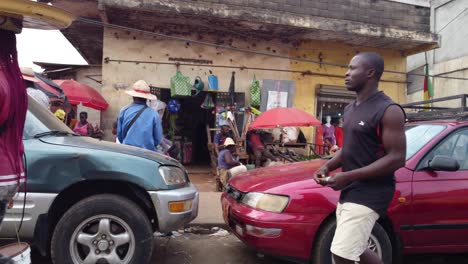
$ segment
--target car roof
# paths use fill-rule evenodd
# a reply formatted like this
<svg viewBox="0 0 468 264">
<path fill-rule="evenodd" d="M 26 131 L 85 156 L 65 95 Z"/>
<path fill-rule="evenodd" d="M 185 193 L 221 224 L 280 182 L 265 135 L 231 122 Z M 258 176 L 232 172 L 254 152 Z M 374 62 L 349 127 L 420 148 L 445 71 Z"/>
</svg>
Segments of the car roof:
<svg viewBox="0 0 468 264">
<path fill-rule="evenodd" d="M 405 124 L 408 125 L 427 124 L 438 125 L 448 125 L 453 126 L 468 125 L 468 120 L 431 120 L 429 121 L 421 121 L 409 122 Z"/>
</svg>

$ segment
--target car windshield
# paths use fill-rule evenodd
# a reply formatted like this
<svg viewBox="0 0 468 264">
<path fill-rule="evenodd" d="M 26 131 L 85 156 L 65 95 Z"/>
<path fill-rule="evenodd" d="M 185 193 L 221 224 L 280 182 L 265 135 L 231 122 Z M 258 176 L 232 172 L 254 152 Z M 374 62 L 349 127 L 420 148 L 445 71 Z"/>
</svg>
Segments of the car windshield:
<svg viewBox="0 0 468 264">
<path fill-rule="evenodd" d="M 406 160 L 409 159 L 430 141 L 442 132 L 446 127 L 445 125 L 422 124 L 420 125 L 409 125 L 405 127 L 406 131 L 406 139 L 407 143 Z"/>
<path fill-rule="evenodd" d="M 29 97 L 28 104 L 28 108 L 23 136 L 24 139 L 29 139 L 34 137 L 35 135 L 51 131 L 60 131 L 66 133 L 73 133 L 73 131 L 69 128 L 56 117 L 46 108 L 38 103 L 33 98 Z"/>
</svg>

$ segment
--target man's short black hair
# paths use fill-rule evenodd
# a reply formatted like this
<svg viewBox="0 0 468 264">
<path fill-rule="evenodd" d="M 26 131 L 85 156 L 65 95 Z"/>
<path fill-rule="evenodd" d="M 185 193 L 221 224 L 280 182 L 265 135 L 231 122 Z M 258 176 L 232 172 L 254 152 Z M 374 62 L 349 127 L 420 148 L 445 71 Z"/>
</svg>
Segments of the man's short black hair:
<svg viewBox="0 0 468 264">
<path fill-rule="evenodd" d="M 375 71 L 375 75 L 377 80 L 381 80 L 380 79 L 384 71 L 384 61 L 383 57 L 379 54 L 375 52 L 363 52 L 356 55 L 364 58 L 365 62 L 369 68 L 373 68 Z"/>
<path fill-rule="evenodd" d="M 83 117 L 88 118 L 88 113 L 86 112 L 80 112 L 79 116 L 82 117 L 80 116 L 85 116 Z"/>
</svg>

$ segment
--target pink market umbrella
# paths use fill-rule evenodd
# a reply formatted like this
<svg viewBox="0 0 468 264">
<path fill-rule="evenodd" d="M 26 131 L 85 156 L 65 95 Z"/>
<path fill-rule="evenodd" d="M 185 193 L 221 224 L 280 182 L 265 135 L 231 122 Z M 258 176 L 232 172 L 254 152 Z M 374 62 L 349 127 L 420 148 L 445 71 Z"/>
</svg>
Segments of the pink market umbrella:
<svg viewBox="0 0 468 264">
<path fill-rule="evenodd" d="M 318 126 L 322 125 L 320 121 L 316 118 L 310 114 L 302 110 L 295 108 L 275 108 L 267 111 L 263 113 L 249 126 L 249 130 L 262 129 L 267 129 L 281 127 L 297 127 Z"/>
<path fill-rule="evenodd" d="M 97 110 L 106 110 L 109 105 L 106 101 L 98 91 L 91 87 L 73 80 L 52 80 L 57 84 L 63 89 L 64 93 L 68 98 L 71 104 L 77 105 L 81 103 L 85 106 L 90 107 Z"/>
</svg>

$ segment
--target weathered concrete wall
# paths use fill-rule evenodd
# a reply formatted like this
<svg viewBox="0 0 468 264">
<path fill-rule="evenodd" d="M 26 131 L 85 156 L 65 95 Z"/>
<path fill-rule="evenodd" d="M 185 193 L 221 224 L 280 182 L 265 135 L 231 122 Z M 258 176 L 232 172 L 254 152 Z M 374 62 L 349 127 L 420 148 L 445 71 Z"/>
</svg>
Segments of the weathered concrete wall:
<svg viewBox="0 0 468 264">
<path fill-rule="evenodd" d="M 468 5 L 468 1 L 464 0 L 459 0 L 449 1 L 445 0 L 435 7 L 433 15 L 434 23 L 434 31 L 441 35 L 441 48 L 434 50 L 433 57 L 434 55 L 433 62 L 438 63 L 459 58 L 464 56 L 468 56 L 468 46 L 466 42 L 468 35 L 468 31 L 465 26 L 468 25 L 468 17 L 467 13 Z"/>
<path fill-rule="evenodd" d="M 425 66 L 421 66 L 409 72 L 408 73 L 407 78 L 408 82 L 407 89 L 408 101 L 413 102 L 415 102 L 414 98 L 415 99 L 420 98 L 420 100 L 423 100 L 422 96 L 422 92 L 424 85 L 424 77 L 419 75 L 421 74 L 425 74 Z"/>
<path fill-rule="evenodd" d="M 95 76 L 96 75 L 101 75 L 101 66 L 92 66 L 88 68 L 82 68 L 77 71 L 76 74 L 75 80 L 79 82 L 87 85 L 94 88 L 99 92 L 101 92 L 101 84 L 87 77 L 94 74 L 94 78 L 100 78 Z M 96 110 L 88 107 L 86 107 L 80 104 L 77 108 L 78 114 L 83 111 L 88 112 L 88 120 L 91 124 L 101 126 L 101 111 Z"/>
<path fill-rule="evenodd" d="M 415 6 L 396 2 L 381 0 L 327 0 L 323 1 L 309 0 L 269 0 L 263 1 L 241 0 L 220 0 L 217 2 L 223 2 L 231 4 L 245 5 L 283 11 L 294 13 L 328 17 L 348 20 L 385 26 L 395 26 L 407 29 L 422 31 L 429 31 L 430 19 L 430 9 L 425 7 Z"/>
<path fill-rule="evenodd" d="M 439 78 L 433 78 L 434 88 L 434 94 L 435 98 L 445 97 L 455 95 L 464 94 L 468 94 L 468 80 L 447 79 Z M 434 65 L 433 74 L 436 75 L 449 72 L 454 72 L 449 74 L 445 74 L 446 77 L 468 78 L 468 55 L 457 59 L 455 59 L 440 63 Z M 434 104 L 435 106 L 439 106 L 454 107 L 461 106 L 459 100 L 444 103 Z"/>
<path fill-rule="evenodd" d="M 193 81 L 196 76 L 201 76 L 206 83 L 210 68 L 218 76 L 220 83 L 220 91 L 228 91 L 229 84 L 232 70 L 236 72 L 236 92 L 248 91 L 255 73 L 257 79 L 295 80 L 294 106 L 316 115 L 315 98 L 317 86 L 321 84 L 344 87 L 344 78 L 345 68 L 294 61 L 219 49 L 169 40 L 165 40 L 117 30 L 106 29 L 104 36 L 104 57 L 113 60 L 153 61 L 168 62 L 168 57 L 204 59 L 212 60 L 214 65 L 228 65 L 238 67 L 247 67 L 268 68 L 297 71 L 309 71 L 332 75 L 338 75 L 338 77 L 312 76 L 303 76 L 299 73 L 215 68 L 193 66 L 181 66 L 181 71 Z M 109 135 L 112 124 L 116 119 L 121 108 L 131 102 L 131 98 L 124 93 L 124 89 L 128 89 L 136 80 L 143 79 L 156 87 L 170 87 L 170 79 L 176 72 L 176 67 L 172 65 L 109 62 L 103 64 L 103 84 L 102 93 L 110 105 L 109 109 L 103 113 L 102 119 L 106 134 Z M 234 40 L 233 45 L 237 47 L 276 54 L 295 56 L 312 60 L 319 60 L 320 56 L 324 61 L 345 64 L 359 51 L 372 50 L 380 52 L 386 60 L 386 70 L 404 71 L 406 67 L 406 58 L 396 51 L 371 49 L 326 42 L 308 42 L 297 48 L 277 42 L 252 43 L 244 40 Z M 384 74 L 383 79 L 392 81 L 381 83 L 381 88 L 396 101 L 405 102 L 405 83 L 395 83 L 405 81 L 405 75 Z M 312 141 L 312 129 L 306 132 L 309 141 Z M 246 104 L 250 103 L 248 92 L 246 98 Z"/>
<path fill-rule="evenodd" d="M 416 102 L 424 100 L 423 97 L 423 92 L 422 91 L 413 93 L 407 95 L 407 101 L 408 103 L 412 102 Z"/>
<path fill-rule="evenodd" d="M 216 3 L 223 4 L 229 7 L 244 7 L 255 8 L 268 11 L 277 11 L 303 15 L 318 16 L 322 17 L 347 20 L 384 26 L 398 27 L 410 30 L 429 32 L 430 24 L 430 8 L 385 0 L 315 0 L 198 0 L 197 3 L 206 3 L 211 4 Z M 107 5 L 125 5 L 129 7 L 146 7 L 151 8 L 159 2 L 166 2 L 170 3 L 177 2 L 185 2 L 187 6 L 195 1 L 173 1 L 161 0 L 151 3 L 147 1 L 137 0 L 100 0 Z"/>
<path fill-rule="evenodd" d="M 427 52 L 428 60 L 428 64 L 434 64 L 466 56 L 468 56 L 468 45 L 466 45 L 466 40 L 468 31 L 465 28 L 468 23 L 468 17 L 466 14 L 468 7 L 468 1 L 462 0 L 437 0 L 433 2 L 431 12 L 431 25 L 432 31 L 440 35 L 440 48 Z M 408 66 L 410 71 L 424 64 L 425 62 L 425 57 L 423 53 L 421 53 L 408 57 Z"/>
<path fill-rule="evenodd" d="M 389 50 L 364 48 L 332 43 L 310 42 L 301 46 L 294 54 L 302 56 L 305 52 L 307 58 L 316 59 L 321 54 L 324 61 L 333 62 L 341 64 L 347 64 L 356 53 L 360 51 L 375 51 L 379 53 L 384 57 L 386 70 L 405 72 L 406 66 L 406 58 L 402 56 L 399 52 Z M 343 78 L 293 75 L 296 82 L 296 92 L 294 100 L 295 106 L 317 116 L 315 94 L 319 85 L 326 85 L 344 87 L 344 75 L 347 69 L 343 68 L 324 65 L 313 64 L 304 62 L 291 62 L 291 69 L 296 70 L 303 70 L 307 69 L 311 71 L 343 76 Z M 406 75 L 384 73 L 381 80 L 389 80 L 392 82 L 381 82 L 379 88 L 397 102 L 401 103 L 405 103 L 406 79 Z M 313 129 L 304 129 L 307 138 L 311 139 L 313 134 Z"/>
<path fill-rule="evenodd" d="M 430 7 L 430 4 L 431 0 L 387 0 L 389 1 L 398 2 L 407 4 L 420 6 L 425 7 Z"/>
<path fill-rule="evenodd" d="M 225 65 L 239 67 L 244 66 L 266 68 L 289 69 L 289 61 L 287 60 L 223 50 L 209 47 L 183 43 L 178 41 L 158 39 L 139 34 L 128 34 L 124 31 L 106 29 L 104 37 L 104 58 L 140 61 L 170 62 L 168 57 L 212 60 L 214 65 Z M 172 65 L 144 64 L 111 62 L 103 64 L 103 83 L 102 94 L 108 101 L 110 105 L 109 109 L 103 113 L 103 125 L 108 135 L 112 125 L 116 119 L 121 108 L 131 102 L 131 98 L 124 93 L 124 89 L 129 89 L 135 81 L 142 79 L 155 86 L 165 88 L 170 88 L 170 78 L 176 74 L 176 67 Z M 224 92 L 228 91 L 232 71 L 236 71 L 236 80 L 235 84 L 236 92 L 245 92 L 250 86 L 255 73 L 258 80 L 267 79 L 286 80 L 290 79 L 289 73 L 244 70 L 227 68 L 214 68 L 207 65 L 203 67 L 193 66 L 181 66 L 182 73 L 190 78 L 193 82 L 196 76 L 201 76 L 207 87 L 207 78 L 210 69 L 218 76 L 220 91 Z M 288 54 L 288 48 L 282 47 L 280 43 L 251 43 L 237 40 L 232 44 L 238 47 L 256 50 L 275 52 L 279 54 Z M 249 100 L 248 95 L 245 100 Z"/>
<path fill-rule="evenodd" d="M 444 78 L 432 78 L 434 90 L 434 98 L 438 98 L 462 94 L 468 94 L 468 80 L 463 80 Z M 449 72 L 453 72 L 448 74 L 444 74 L 445 77 L 468 78 L 468 56 L 432 65 L 434 66 L 430 74 L 437 75 Z M 407 98 L 407 102 L 415 102 L 423 100 L 423 91 L 422 89 L 414 93 L 409 94 Z M 459 107 L 460 105 L 459 100 L 432 104 L 435 106 L 446 107 Z M 419 76 L 420 82 L 422 82 L 424 78 L 423 76 Z"/>
<path fill-rule="evenodd" d="M 427 60 L 431 75 L 436 75 L 454 71 L 454 73 L 443 75 L 446 77 L 458 77 L 467 78 L 468 60 L 468 45 L 466 45 L 468 18 L 466 14 L 468 6 L 468 1 L 462 0 L 432 0 L 431 20 L 432 30 L 441 35 L 441 47 L 437 49 L 427 52 Z M 468 93 L 468 80 L 460 80 L 433 78 L 434 92 L 434 97 L 439 98 L 464 93 Z M 419 81 L 409 84 L 408 98 L 408 102 L 423 101 L 422 81 L 425 77 L 419 76 Z M 410 72 L 420 67 L 426 63 L 426 57 L 424 53 L 421 53 L 408 57 L 408 67 L 407 71 Z M 417 87 L 413 86 L 421 86 L 418 92 L 412 93 Z M 450 106 L 451 102 L 445 105 Z M 444 104 L 440 103 L 436 106 Z"/>
<path fill-rule="evenodd" d="M 429 8 L 390 1 L 364 0 L 319 1 L 303 0 L 287 0 L 253 1 L 247 0 L 221 1 L 179 1 L 157 0 L 153 1 L 135 0 L 99 0 L 100 4 L 106 7 L 106 14 L 110 21 L 121 21 L 125 26 L 136 27 L 140 29 L 153 32 L 158 31 L 171 35 L 184 35 L 196 32 L 203 34 L 223 34 L 245 36 L 255 36 L 259 39 L 267 40 L 278 39 L 285 41 L 315 40 L 322 41 L 332 41 L 351 45 L 384 48 L 400 51 L 407 55 L 434 48 L 438 46 L 438 36 L 429 32 Z M 417 28 L 411 27 L 417 19 L 424 20 L 425 28 Z M 277 8 L 264 6 L 271 1 L 275 1 Z"/>
</svg>

